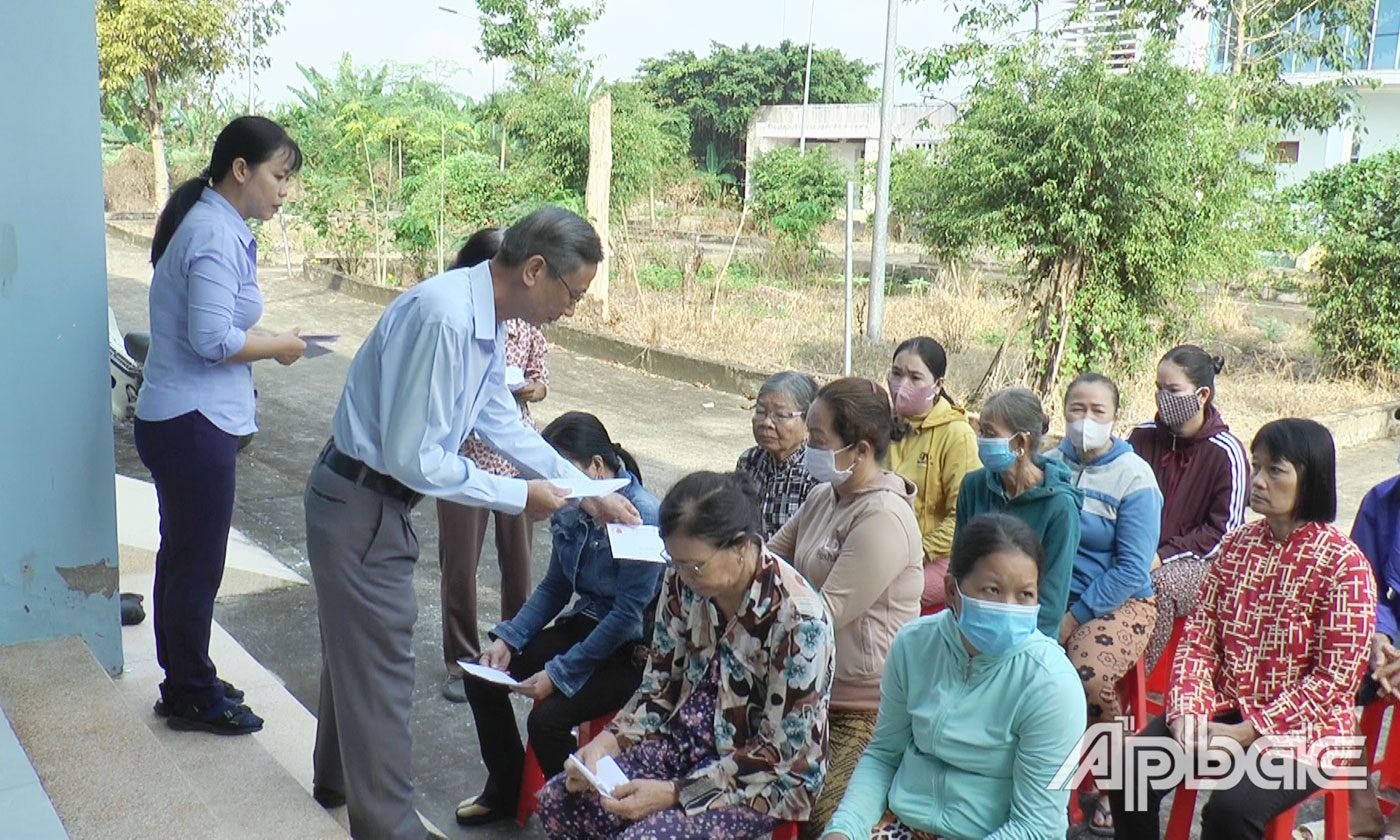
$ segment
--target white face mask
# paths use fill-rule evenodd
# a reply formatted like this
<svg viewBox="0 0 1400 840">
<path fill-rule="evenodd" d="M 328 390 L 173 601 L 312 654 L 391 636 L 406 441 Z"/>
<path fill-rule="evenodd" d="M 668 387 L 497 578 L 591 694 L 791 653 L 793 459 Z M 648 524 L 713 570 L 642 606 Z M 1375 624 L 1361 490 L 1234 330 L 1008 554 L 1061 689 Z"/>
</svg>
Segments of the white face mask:
<svg viewBox="0 0 1400 840">
<path fill-rule="evenodd" d="M 1112 423 L 1101 422 L 1089 417 L 1084 417 L 1067 424 L 1066 436 L 1078 452 L 1083 453 L 1094 451 L 1105 445 L 1111 437 Z"/>
<path fill-rule="evenodd" d="M 830 482 L 835 486 L 839 486 L 849 479 L 853 470 L 853 466 L 844 470 L 838 470 L 835 465 L 835 457 L 838 453 L 851 448 L 851 445 L 838 450 L 829 450 L 819 449 L 809 445 L 804 456 L 804 465 L 811 476 L 818 482 Z"/>
</svg>

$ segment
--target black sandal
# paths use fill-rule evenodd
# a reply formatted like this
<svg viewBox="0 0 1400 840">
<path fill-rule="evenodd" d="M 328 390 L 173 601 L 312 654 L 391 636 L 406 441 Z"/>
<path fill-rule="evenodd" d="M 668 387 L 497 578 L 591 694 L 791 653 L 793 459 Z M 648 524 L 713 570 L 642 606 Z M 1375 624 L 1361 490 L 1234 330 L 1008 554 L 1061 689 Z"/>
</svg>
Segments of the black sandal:
<svg viewBox="0 0 1400 840">
<path fill-rule="evenodd" d="M 207 711 L 192 705 L 167 718 L 167 725 L 172 729 L 180 731 L 195 731 L 223 735 L 239 735 L 255 733 L 262 729 L 264 721 L 245 705 L 240 705 L 227 700 L 215 709 Z"/>
<path fill-rule="evenodd" d="M 237 688 L 229 682 L 221 679 L 219 683 L 223 686 L 225 698 L 237 704 L 242 702 L 245 697 L 245 692 Z M 161 687 L 161 696 L 153 706 L 153 712 L 158 717 L 165 718 L 170 716 L 170 708 L 165 696 L 164 688 Z"/>
</svg>

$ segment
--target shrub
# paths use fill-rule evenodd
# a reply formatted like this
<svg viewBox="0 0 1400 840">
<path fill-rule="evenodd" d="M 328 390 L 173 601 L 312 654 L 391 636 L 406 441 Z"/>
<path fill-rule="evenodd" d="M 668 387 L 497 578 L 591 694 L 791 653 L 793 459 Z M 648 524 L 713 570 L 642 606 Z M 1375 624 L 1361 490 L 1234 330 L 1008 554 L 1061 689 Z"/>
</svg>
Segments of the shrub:
<svg viewBox="0 0 1400 840">
<path fill-rule="evenodd" d="M 1296 192 L 1320 234 L 1325 253 L 1318 266 L 1322 282 L 1310 290 L 1308 297 L 1316 315 L 1311 327 L 1314 338 L 1339 372 L 1353 374 L 1381 368 L 1394 372 L 1400 369 L 1400 151 L 1393 150 L 1353 163 L 1347 163 L 1313 175 Z"/>
<path fill-rule="evenodd" d="M 754 213 L 760 221 L 777 234 L 814 250 L 817 244 L 817 233 L 820 227 L 833 219 L 838 206 L 844 202 L 846 175 L 844 168 L 819 147 L 802 154 L 794 147 L 781 147 L 764 154 L 754 162 L 752 176 Z"/>
</svg>

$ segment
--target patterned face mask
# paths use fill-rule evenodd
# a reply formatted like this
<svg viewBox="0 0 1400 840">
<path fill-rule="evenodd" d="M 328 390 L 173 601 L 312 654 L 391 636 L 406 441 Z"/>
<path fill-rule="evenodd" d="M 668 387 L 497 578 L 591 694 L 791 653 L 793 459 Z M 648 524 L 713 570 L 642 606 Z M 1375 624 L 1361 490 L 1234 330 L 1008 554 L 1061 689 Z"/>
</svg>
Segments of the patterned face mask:
<svg viewBox="0 0 1400 840">
<path fill-rule="evenodd" d="M 1198 398 L 1199 390 L 1185 394 L 1175 394 L 1165 390 L 1157 390 L 1156 401 L 1159 415 L 1163 423 L 1172 428 L 1179 428 L 1193 419 L 1202 410 Z"/>
</svg>

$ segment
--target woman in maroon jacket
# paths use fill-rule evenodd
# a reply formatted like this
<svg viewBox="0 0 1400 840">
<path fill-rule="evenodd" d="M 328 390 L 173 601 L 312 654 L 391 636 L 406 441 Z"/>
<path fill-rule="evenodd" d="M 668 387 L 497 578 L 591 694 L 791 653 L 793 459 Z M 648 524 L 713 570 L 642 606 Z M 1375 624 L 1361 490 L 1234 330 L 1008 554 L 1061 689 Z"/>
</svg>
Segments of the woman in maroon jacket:
<svg viewBox="0 0 1400 840">
<path fill-rule="evenodd" d="M 1152 466 L 1164 499 L 1160 543 L 1153 565 L 1152 579 L 1158 607 L 1157 622 L 1146 653 L 1148 670 L 1153 668 L 1168 643 L 1175 618 L 1184 617 L 1195 608 L 1201 584 L 1225 534 L 1243 524 L 1250 477 L 1249 458 L 1240 441 L 1231 433 L 1214 404 L 1214 379 L 1223 363 L 1195 345 L 1181 345 L 1167 352 L 1159 364 L 1156 379 L 1158 412 L 1155 420 L 1138 426 L 1127 438 L 1138 454 Z"/>
</svg>

